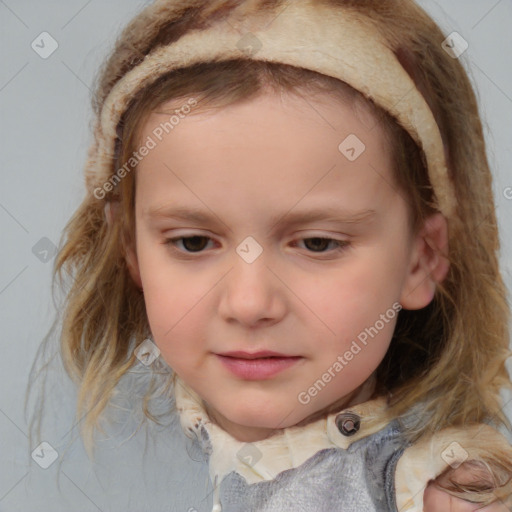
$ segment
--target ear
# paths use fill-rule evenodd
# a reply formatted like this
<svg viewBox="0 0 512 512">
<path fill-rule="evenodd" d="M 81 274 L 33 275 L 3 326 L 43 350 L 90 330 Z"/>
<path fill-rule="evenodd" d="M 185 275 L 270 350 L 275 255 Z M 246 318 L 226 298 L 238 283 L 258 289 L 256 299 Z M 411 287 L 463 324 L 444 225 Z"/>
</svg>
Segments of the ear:
<svg viewBox="0 0 512 512">
<path fill-rule="evenodd" d="M 402 291 L 400 302 L 404 309 L 415 310 L 425 307 L 431 302 L 434 296 L 437 284 L 444 280 L 449 270 L 448 249 L 448 226 L 445 217 L 440 213 L 436 213 L 428 218 L 413 241 L 409 269 Z"/>
<path fill-rule="evenodd" d="M 128 241 L 123 237 L 124 256 L 127 264 L 127 267 L 131 277 L 137 286 L 142 290 L 142 284 L 136 252 L 136 250 L 132 241 Z M 120 209 L 120 205 L 118 201 L 113 202 L 109 201 L 105 205 L 104 211 L 107 222 L 110 227 L 118 217 Z"/>
</svg>

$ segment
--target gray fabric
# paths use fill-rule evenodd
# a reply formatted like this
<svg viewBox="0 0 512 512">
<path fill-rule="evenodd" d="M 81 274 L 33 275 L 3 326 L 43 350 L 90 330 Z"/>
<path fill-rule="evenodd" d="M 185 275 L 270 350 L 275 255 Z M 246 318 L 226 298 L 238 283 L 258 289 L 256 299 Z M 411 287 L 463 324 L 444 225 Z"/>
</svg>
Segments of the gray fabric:
<svg viewBox="0 0 512 512">
<path fill-rule="evenodd" d="M 234 472 L 226 476 L 220 486 L 220 499 L 223 512 L 280 512 L 284 511 L 305 512 L 396 512 L 394 484 L 395 465 L 406 447 L 396 420 L 379 432 L 355 442 L 346 450 L 339 448 L 326 449 L 318 452 L 299 467 L 280 473 L 274 480 L 248 485 L 243 477 Z"/>
</svg>

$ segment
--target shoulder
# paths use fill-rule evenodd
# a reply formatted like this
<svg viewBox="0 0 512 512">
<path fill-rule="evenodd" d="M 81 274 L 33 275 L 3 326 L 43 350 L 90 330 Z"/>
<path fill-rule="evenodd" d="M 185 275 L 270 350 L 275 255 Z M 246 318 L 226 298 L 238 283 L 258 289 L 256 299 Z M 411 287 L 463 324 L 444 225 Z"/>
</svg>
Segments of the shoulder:
<svg viewBox="0 0 512 512">
<path fill-rule="evenodd" d="M 487 490 L 470 492 L 472 501 L 479 501 L 480 507 L 491 497 L 496 498 L 491 489 L 498 480 L 498 486 L 506 486 L 512 483 L 512 447 L 504 435 L 494 428 L 486 424 L 479 424 L 464 428 L 450 427 L 424 437 L 405 449 L 396 466 L 395 475 L 395 492 L 397 509 L 404 512 L 420 512 L 424 511 L 424 497 L 443 491 L 433 484 L 446 483 L 447 476 L 469 488 L 474 483 L 481 487 L 484 481 L 488 481 Z M 487 479 L 482 479 L 481 467 L 489 469 L 497 468 L 498 476 L 486 470 Z M 450 499 L 454 498 L 447 493 L 447 507 L 443 510 L 451 510 Z M 434 507 L 424 512 L 436 512 Z M 506 489 L 501 490 L 506 493 Z"/>
</svg>

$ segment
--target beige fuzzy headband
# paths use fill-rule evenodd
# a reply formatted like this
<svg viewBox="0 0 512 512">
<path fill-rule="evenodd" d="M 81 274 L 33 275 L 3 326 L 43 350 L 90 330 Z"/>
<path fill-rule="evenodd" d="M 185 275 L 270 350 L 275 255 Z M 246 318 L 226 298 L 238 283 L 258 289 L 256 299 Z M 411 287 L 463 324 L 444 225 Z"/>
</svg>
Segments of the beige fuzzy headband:
<svg viewBox="0 0 512 512">
<path fill-rule="evenodd" d="M 245 3 L 233 10 L 228 19 L 205 29 L 189 32 L 168 46 L 158 47 L 116 83 L 104 103 L 94 145 L 89 152 L 89 160 L 85 172 L 88 189 L 98 197 L 97 191 L 106 184 L 114 172 L 114 147 L 118 122 L 135 94 L 169 71 L 202 62 L 244 58 L 281 63 L 312 70 L 344 81 L 395 117 L 425 153 L 430 179 L 438 201 L 438 208 L 447 217 L 454 216 L 456 203 L 453 187 L 448 175 L 442 139 L 437 124 L 429 107 L 412 80 L 377 30 L 369 21 L 353 10 L 334 8 L 308 0 L 286 0 L 279 13 L 261 15 L 251 9 L 252 2 Z M 254 45 L 249 55 L 243 44 L 244 33 L 246 39 L 251 38 Z M 152 5 L 155 10 L 169 5 L 172 0 L 159 0 Z"/>
</svg>

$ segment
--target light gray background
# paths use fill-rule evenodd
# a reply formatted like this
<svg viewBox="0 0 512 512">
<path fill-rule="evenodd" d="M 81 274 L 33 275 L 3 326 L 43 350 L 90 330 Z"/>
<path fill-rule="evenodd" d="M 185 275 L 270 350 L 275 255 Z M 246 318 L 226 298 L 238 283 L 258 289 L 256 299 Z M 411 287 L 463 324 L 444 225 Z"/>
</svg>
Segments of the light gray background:
<svg viewBox="0 0 512 512">
<path fill-rule="evenodd" d="M 80 440 L 75 441 L 62 469 L 60 496 L 55 483 L 57 463 L 44 470 L 32 462 L 27 439 L 28 426 L 22 409 L 28 374 L 38 346 L 51 324 L 54 314 L 50 285 L 52 259 L 44 263 L 34 253 L 44 237 L 57 246 L 63 226 L 84 196 L 82 169 L 90 139 L 89 124 L 91 117 L 89 96 L 93 75 L 124 24 L 149 2 L 138 0 L 39 0 L 0 0 L 0 149 L 0 224 L 1 228 L 0 307 L 3 334 L 0 373 L 2 391 L 0 401 L 0 511 L 61 511 L 174 510 L 170 490 L 182 484 L 166 475 L 166 462 L 172 455 L 164 439 L 143 468 L 139 459 L 142 443 L 136 436 L 124 449 L 104 449 L 101 469 L 93 469 L 86 458 Z M 512 45 L 512 0 L 420 0 L 422 4 L 439 23 L 446 34 L 457 31 L 469 42 L 469 50 L 461 57 L 477 90 L 488 143 L 488 152 L 494 175 L 495 200 L 501 228 L 503 270 L 508 288 L 512 291 L 512 188 L 512 122 L 511 51 Z M 58 445 L 73 419 L 73 391 L 69 383 L 63 380 L 53 390 L 55 399 L 54 430 L 48 430 L 46 439 L 54 446 Z M 42 59 L 30 46 L 42 31 L 48 31 L 58 43 L 58 48 L 48 59 Z M 176 509 L 187 510 L 187 506 L 206 510 L 202 492 L 198 489 L 198 501 Z M 510 402 L 505 411 L 512 417 Z"/>
</svg>

